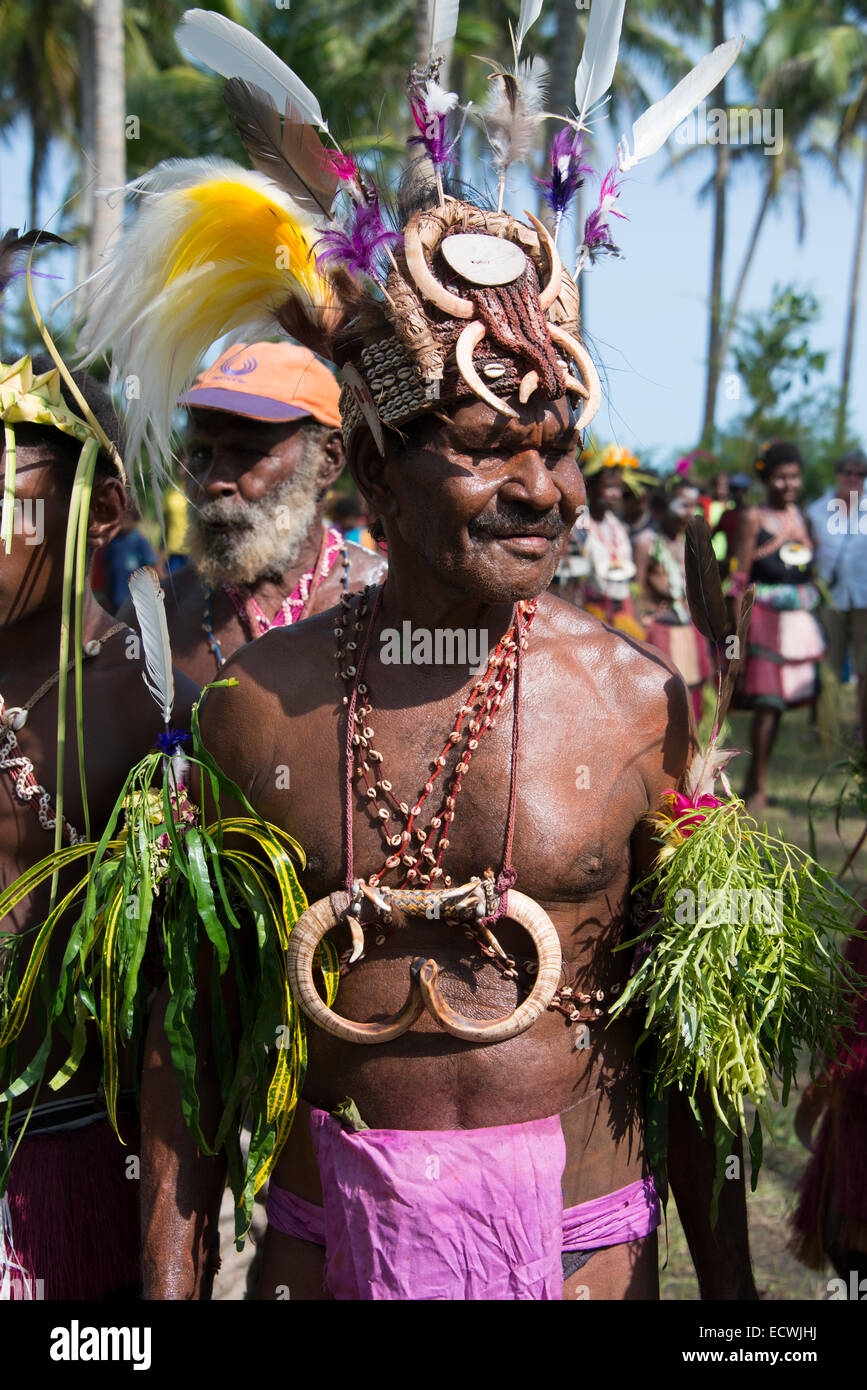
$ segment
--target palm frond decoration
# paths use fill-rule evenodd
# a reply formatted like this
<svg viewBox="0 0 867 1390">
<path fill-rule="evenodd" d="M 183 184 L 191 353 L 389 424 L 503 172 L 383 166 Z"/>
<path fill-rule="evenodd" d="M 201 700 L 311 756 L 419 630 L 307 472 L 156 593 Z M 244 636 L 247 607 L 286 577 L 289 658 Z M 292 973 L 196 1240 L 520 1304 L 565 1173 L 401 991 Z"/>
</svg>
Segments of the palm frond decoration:
<svg viewBox="0 0 867 1390">
<path fill-rule="evenodd" d="M 189 756 L 214 807 L 214 819 L 207 825 L 170 765 L 162 776 L 163 752 L 150 753 L 131 770 L 100 840 L 69 846 L 46 857 L 0 894 L 0 953 L 7 956 L 0 1002 L 0 1103 L 7 1103 L 44 1083 L 51 1043 L 59 1034 L 69 1039 L 69 1057 L 47 1084 L 57 1091 L 75 1074 L 91 1034 L 98 1035 L 108 1116 L 117 1133 L 118 1056 L 124 1048 L 142 1044 L 149 989 L 147 958 L 161 950 L 171 994 L 165 1022 L 173 1063 L 180 1077 L 183 1117 L 204 1153 L 225 1152 L 236 1208 L 236 1236 L 241 1242 L 250 1224 L 255 1194 L 266 1181 L 289 1132 L 307 1066 L 303 1016 L 290 993 L 284 956 L 291 929 L 307 905 L 295 868 L 304 866 L 303 849 L 284 831 L 263 821 L 200 743 L 197 702 L 192 719 L 192 749 Z M 200 988 L 209 990 L 216 1067 L 220 1077 L 223 1108 L 215 1135 L 202 1130 L 196 1072 L 195 1007 Z M 2 931 L 2 919 L 41 884 L 75 863 L 87 870 L 27 940 Z M 44 1010 L 44 1041 L 33 1058 L 18 1059 L 15 1045 L 30 1011 Z M 219 984 L 231 969 L 240 1011 L 240 1036 L 234 1041 Z M 325 942 L 320 963 L 329 1004 L 337 993 L 338 969 L 335 951 Z M 68 934 L 59 977 L 50 977 L 47 950 L 62 921 Z M 207 937 L 213 948 L 213 975 L 204 985 L 197 977 L 199 946 Z M 5 1190 L 11 1159 L 0 1134 L 0 1195 Z M 240 1148 L 241 1122 L 246 1115 L 253 1127 L 246 1162 Z M 220 817 L 221 794 L 243 808 L 246 815 Z M 242 949 L 252 926 L 256 950 Z"/>
</svg>

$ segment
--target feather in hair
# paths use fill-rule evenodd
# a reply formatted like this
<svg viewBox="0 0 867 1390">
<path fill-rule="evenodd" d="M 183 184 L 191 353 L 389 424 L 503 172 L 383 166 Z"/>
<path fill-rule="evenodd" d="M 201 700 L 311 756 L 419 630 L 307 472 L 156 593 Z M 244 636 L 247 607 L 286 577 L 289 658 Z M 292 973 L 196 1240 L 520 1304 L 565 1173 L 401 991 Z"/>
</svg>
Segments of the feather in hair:
<svg viewBox="0 0 867 1390">
<path fill-rule="evenodd" d="M 140 197 L 141 209 L 104 263 L 75 293 L 81 324 L 79 341 L 88 363 L 112 351 L 112 383 L 120 387 L 128 429 L 128 454 L 137 460 L 146 447 L 158 484 L 167 479 L 177 398 L 194 378 L 206 350 L 228 332 L 240 339 L 269 336 L 285 302 L 295 300 L 298 338 L 305 322 L 318 343 L 340 327 L 343 312 L 331 284 L 317 269 L 312 247 L 319 233 L 312 219 L 263 175 L 225 161 L 191 160 L 166 162 L 130 186 Z M 137 393 L 126 388 L 131 379 Z"/>
<path fill-rule="evenodd" d="M 17 228 L 7 230 L 0 241 L 0 296 L 4 292 L 10 280 L 25 272 L 21 266 L 26 252 L 36 245 L 70 245 L 66 240 L 54 234 L 42 230 L 34 229 L 19 236 Z M 31 271 L 34 276 L 39 273 Z"/>
<path fill-rule="evenodd" d="M 537 131 L 547 93 L 548 67 L 542 59 L 534 58 L 520 63 L 515 74 L 499 70 L 489 79 L 492 85 L 482 116 L 499 182 L 498 211 L 502 210 L 506 176 L 511 165 L 527 158 L 535 148 Z"/>
<path fill-rule="evenodd" d="M 581 59 L 575 76 L 575 98 L 579 129 L 584 126 L 587 115 L 606 94 L 612 82 L 616 66 L 625 4 L 625 0 L 593 0 Z"/>
<path fill-rule="evenodd" d="M 513 47 L 515 64 L 517 64 L 526 34 L 538 18 L 543 7 L 544 0 L 521 0 L 521 4 L 517 29 L 513 38 Z"/>
<path fill-rule="evenodd" d="M 265 90 L 274 100 L 278 110 L 283 110 L 288 99 L 293 117 L 309 121 L 327 133 L 328 129 L 317 98 L 298 76 L 263 43 L 246 29 L 221 15 L 201 9 L 193 9 L 185 12 L 175 32 L 176 42 L 183 53 L 227 78 L 241 78 Z"/>
<path fill-rule="evenodd" d="M 305 212 L 328 217 L 340 180 L 326 159 L 327 153 L 313 125 L 287 117 L 282 123 L 277 107 L 269 93 L 240 78 L 228 79 L 224 91 L 224 99 L 253 166 L 286 191 Z"/>
<path fill-rule="evenodd" d="M 430 52 L 451 42 L 456 32 L 459 13 L 460 0 L 428 0 L 428 48 Z"/>
<path fill-rule="evenodd" d="M 700 632 L 714 644 L 724 642 L 730 631 L 729 613 L 722 588 L 718 561 L 713 550 L 710 528 L 704 517 L 690 517 L 686 525 L 684 558 L 687 600 L 693 623 Z"/>
<path fill-rule="evenodd" d="M 658 151 L 668 138 L 694 108 L 701 101 L 720 83 L 736 59 L 744 42 L 743 38 L 728 40 L 703 58 L 665 97 L 651 106 L 634 123 L 632 129 L 633 151 L 629 153 L 625 135 L 618 146 L 618 155 L 621 171 L 625 172 Z"/>
<path fill-rule="evenodd" d="M 145 665 L 143 680 L 158 706 L 165 726 L 169 725 L 174 702 L 174 683 L 171 648 L 165 609 L 165 597 L 156 571 L 149 565 L 136 570 L 129 578 L 129 589 L 140 631 Z"/>
</svg>

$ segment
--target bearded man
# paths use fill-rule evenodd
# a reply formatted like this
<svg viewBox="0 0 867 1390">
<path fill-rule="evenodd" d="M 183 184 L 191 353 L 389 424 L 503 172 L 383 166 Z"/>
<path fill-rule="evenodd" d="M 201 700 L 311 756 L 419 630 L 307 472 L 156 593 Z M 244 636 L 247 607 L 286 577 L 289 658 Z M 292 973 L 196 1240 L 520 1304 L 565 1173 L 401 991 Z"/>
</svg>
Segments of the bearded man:
<svg viewBox="0 0 867 1390">
<path fill-rule="evenodd" d="M 51 851 L 56 827 L 58 656 L 67 521 L 79 452 L 91 428 L 48 358 L 40 354 L 3 370 L 5 419 L 15 441 L 15 520 L 10 551 L 0 556 L 0 892 Z M 12 1099 L 0 1170 L 20 1138 L 0 1218 L 0 1297 L 63 1299 L 137 1297 L 140 1258 L 138 1182 L 131 1181 L 126 1155 L 138 1152 L 133 1074 L 126 1068 L 118 1111 L 128 1149 L 121 1148 L 107 1118 L 99 1054 L 92 1034 L 75 1073 L 58 1092 L 43 1084 Z M 83 648 L 83 747 L 92 839 L 100 839 L 131 765 L 149 750 L 159 730 L 134 634 L 100 607 L 88 583 L 84 589 L 81 640 Z M 119 532 L 125 514 L 126 493 L 117 465 L 120 433 L 108 394 L 97 381 L 78 373 L 74 378 L 102 434 L 87 524 L 87 545 L 90 555 Z M 66 740 L 62 844 L 66 847 L 84 839 L 85 817 L 74 736 Z M 18 1041 L 0 1053 L 4 1087 L 39 1050 L 46 1030 L 44 1000 L 33 1002 Z M 47 918 L 50 893 L 46 882 L 26 896 L 1 923 L 3 932 L 30 934 Z M 46 1084 L 68 1062 L 69 1042 L 61 1037 L 49 1052 L 44 1072 Z M 188 722 L 195 687 L 179 675 L 176 685 L 177 723 Z M 59 977 L 64 946 L 58 929 L 47 951 L 52 980 Z M 60 875 L 60 893 L 68 892 L 81 874 L 74 865 Z M 67 689 L 67 720 L 71 727 L 76 708 L 71 677 Z"/>
<path fill-rule="evenodd" d="M 379 578 L 386 568 L 383 559 L 322 525 L 326 494 L 343 469 L 344 459 L 338 406 L 339 388 L 333 374 L 307 350 L 287 343 L 262 342 L 230 346 L 181 399 L 193 416 L 181 457 L 191 514 L 187 539 L 191 564 L 166 580 L 167 611 L 174 658 L 179 668 L 201 686 L 214 679 L 222 664 L 241 646 L 277 626 L 289 625 L 335 604 L 342 590 L 353 591 Z M 131 608 L 122 613 L 132 621 Z"/>
</svg>

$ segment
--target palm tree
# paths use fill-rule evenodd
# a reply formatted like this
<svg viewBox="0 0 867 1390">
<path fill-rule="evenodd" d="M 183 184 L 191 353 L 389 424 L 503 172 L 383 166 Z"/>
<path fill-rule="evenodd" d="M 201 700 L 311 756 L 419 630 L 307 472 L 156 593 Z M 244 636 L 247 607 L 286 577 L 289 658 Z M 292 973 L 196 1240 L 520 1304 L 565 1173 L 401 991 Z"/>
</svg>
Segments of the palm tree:
<svg viewBox="0 0 867 1390">
<path fill-rule="evenodd" d="M 39 226 L 38 203 L 43 183 L 51 139 L 68 138 L 76 125 L 79 70 L 76 51 L 77 15 L 72 6 L 56 4 L 56 0 L 2 0 L 0 7 L 0 132 L 6 132 L 23 114 L 30 128 L 32 147 L 29 174 L 29 221 L 31 226 Z"/>
<path fill-rule="evenodd" d="M 765 179 L 765 191 L 726 330 L 729 335 L 750 260 L 765 212 L 788 181 L 795 181 L 800 199 L 801 168 L 804 157 L 829 159 L 839 176 L 843 156 L 858 143 L 859 132 L 867 128 L 867 79 L 863 76 L 867 54 L 867 33 L 862 22 L 867 10 L 864 0 L 813 0 L 791 0 L 766 14 L 762 36 L 750 59 L 761 104 L 785 105 L 786 132 L 782 160 L 772 160 Z M 867 210 L 867 163 L 863 166 L 853 255 L 837 417 L 837 436 L 844 436 L 851 373 L 861 254 Z M 823 121 L 831 123 L 834 138 L 823 142 L 814 136 Z"/>
<path fill-rule="evenodd" d="M 94 83 L 93 118 L 93 160 L 100 185 L 106 189 L 120 189 L 126 181 L 125 86 L 123 0 L 93 0 L 93 61 Z M 119 227 L 123 216 L 123 206 L 118 194 L 112 199 L 98 192 L 94 204 L 91 244 L 94 263 L 102 253 L 112 234 Z"/>
</svg>

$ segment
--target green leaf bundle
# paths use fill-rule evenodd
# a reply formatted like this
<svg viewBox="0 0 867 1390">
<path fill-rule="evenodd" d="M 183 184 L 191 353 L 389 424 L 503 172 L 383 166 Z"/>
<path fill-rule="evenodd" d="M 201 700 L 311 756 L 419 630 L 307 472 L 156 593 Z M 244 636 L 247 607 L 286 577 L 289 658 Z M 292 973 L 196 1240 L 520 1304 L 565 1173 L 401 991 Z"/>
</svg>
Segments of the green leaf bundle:
<svg viewBox="0 0 867 1390">
<path fill-rule="evenodd" d="M 786 1102 L 802 1050 L 819 1059 L 833 1054 L 852 1008 L 846 997 L 853 974 L 841 951 L 841 934 L 848 934 L 858 905 L 811 856 L 760 828 L 739 800 L 729 800 L 710 810 L 655 819 L 664 845 L 652 874 L 636 888 L 655 892 L 655 920 L 633 943 L 648 941 L 652 948 L 611 1011 L 614 1017 L 639 1000 L 646 1009 L 645 1039 L 652 1035 L 657 1043 L 656 1089 L 676 1084 L 694 1097 L 699 1086 L 707 1087 L 718 1121 L 726 1130 L 747 1132 L 746 1100 L 756 1105 L 758 1130 L 750 1138 L 754 1185 L 761 1156 L 761 1121 L 767 1122 L 769 1098 Z"/>
<path fill-rule="evenodd" d="M 284 959 L 289 933 L 307 904 L 294 867 L 305 862 L 302 849 L 288 834 L 257 816 L 238 787 L 225 776 L 200 742 L 197 706 L 193 713 L 193 749 L 190 756 L 216 809 L 214 823 L 199 825 L 195 809 L 169 773 L 163 781 L 161 752 L 149 753 L 129 774 L 101 840 L 61 849 L 35 865 L 0 895 L 0 921 L 38 886 L 71 864 L 86 864 L 87 872 L 59 901 L 36 931 L 29 952 L 23 939 L 0 932 L 0 953 L 4 958 L 0 996 L 0 1102 L 7 1102 L 43 1084 L 52 1039 L 59 1033 L 70 1041 L 69 1057 L 47 1084 L 58 1090 L 74 1075 L 94 1032 L 101 1050 L 107 1112 L 115 1131 L 120 1051 L 142 1043 L 150 983 L 143 968 L 147 956 L 159 948 L 172 992 L 164 1023 L 180 1085 L 185 1121 L 204 1153 L 225 1152 L 236 1206 L 236 1237 L 241 1240 L 249 1227 L 255 1195 L 267 1179 L 291 1127 L 306 1068 L 304 1021 L 289 988 Z M 206 1135 L 201 1128 L 197 1076 L 196 1006 L 199 990 L 208 991 L 215 1067 L 220 1077 L 223 1107 L 216 1134 Z M 15 1043 L 32 1007 L 44 1009 L 45 1038 L 36 1055 L 21 1066 Z M 68 936 L 58 978 L 48 978 L 48 946 L 62 921 Z M 338 975 L 334 949 L 323 943 L 322 968 L 329 1004 L 336 995 Z M 220 981 L 231 971 L 241 1025 L 232 1033 Z M 206 939 L 213 948 L 212 979 L 199 979 L 199 948 Z M 0 1194 L 4 1191 L 12 1157 L 0 1134 Z M 230 797 L 250 814 L 220 818 L 220 795 Z M 241 1157 L 240 1132 L 246 1118 L 252 1129 L 247 1161 Z"/>
</svg>

